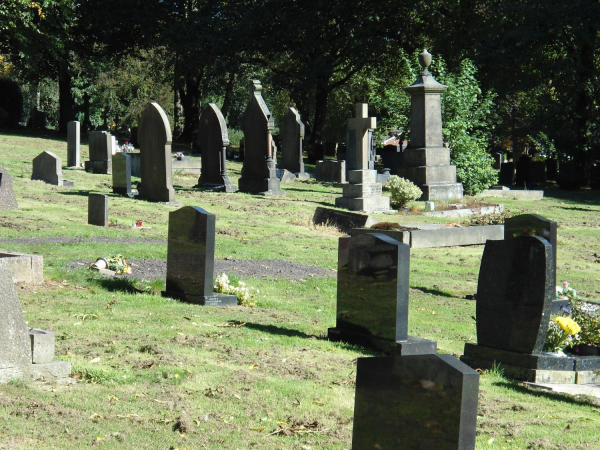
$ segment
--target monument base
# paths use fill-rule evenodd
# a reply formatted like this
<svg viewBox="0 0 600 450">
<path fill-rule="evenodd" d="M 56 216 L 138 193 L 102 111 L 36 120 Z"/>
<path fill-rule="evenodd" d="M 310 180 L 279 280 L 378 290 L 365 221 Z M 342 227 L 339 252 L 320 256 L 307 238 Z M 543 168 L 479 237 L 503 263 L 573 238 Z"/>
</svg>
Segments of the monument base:
<svg viewBox="0 0 600 450">
<path fill-rule="evenodd" d="M 68 378 L 71 373 L 71 363 L 64 361 L 54 361 L 52 362 L 26 365 L 26 366 L 3 368 L 0 369 L 0 384 L 6 383 L 15 380 L 51 380 Z"/>
<path fill-rule="evenodd" d="M 205 183 L 202 179 L 202 176 L 199 178 L 198 183 L 194 188 L 198 188 L 207 190 L 215 192 L 235 192 L 239 189 L 234 185 L 232 184 L 228 176 L 229 175 L 224 175 L 219 177 L 222 179 L 218 182 L 211 182 L 207 180 Z"/>
<path fill-rule="evenodd" d="M 113 193 L 124 196 L 127 196 L 131 198 L 138 196 L 138 192 L 136 191 L 129 191 L 125 188 L 121 188 L 115 187 L 113 185 Z"/>
<path fill-rule="evenodd" d="M 352 170 L 348 171 L 349 184 L 345 184 L 342 188 L 343 197 L 335 199 L 335 206 L 356 211 L 372 212 L 379 211 L 388 211 L 390 208 L 390 198 L 387 196 L 382 196 L 382 184 L 377 182 L 377 170 Z"/>
<path fill-rule="evenodd" d="M 440 200 L 442 201 L 459 200 L 463 198 L 463 187 L 462 183 L 432 183 L 419 186 L 423 193 L 422 197 L 418 200 L 425 201 Z"/>
<path fill-rule="evenodd" d="M 405 341 L 391 341 L 377 338 L 371 335 L 353 332 L 340 328 L 328 328 L 328 340 L 335 342 L 343 342 L 375 349 L 383 352 L 387 354 L 399 356 L 429 354 L 435 354 L 437 351 L 437 342 L 409 335 Z"/>
<path fill-rule="evenodd" d="M 184 293 L 180 293 L 165 291 L 160 292 L 164 297 L 168 297 L 183 301 L 183 302 L 195 304 L 203 306 L 237 306 L 238 302 L 237 296 L 233 295 L 218 293 L 214 293 L 209 296 L 203 296 Z"/>
<path fill-rule="evenodd" d="M 102 160 L 98 161 L 85 161 L 84 164 L 85 171 L 100 174 L 112 174 L 112 161 L 106 160 Z"/>
<path fill-rule="evenodd" d="M 344 208 L 352 211 L 371 212 L 390 211 L 390 201 L 389 197 L 359 197 L 355 198 L 349 197 L 340 197 L 335 199 L 335 207 Z"/>
<path fill-rule="evenodd" d="M 280 181 L 275 176 L 271 178 L 252 178 L 243 176 L 239 180 L 239 191 L 259 195 L 285 195 L 285 192 L 280 187 Z"/>
</svg>

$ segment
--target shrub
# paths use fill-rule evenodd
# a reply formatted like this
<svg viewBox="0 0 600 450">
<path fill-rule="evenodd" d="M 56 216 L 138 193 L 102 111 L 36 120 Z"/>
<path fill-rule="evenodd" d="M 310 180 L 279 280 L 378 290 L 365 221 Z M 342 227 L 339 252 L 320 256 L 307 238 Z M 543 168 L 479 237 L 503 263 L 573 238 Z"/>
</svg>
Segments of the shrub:
<svg viewBox="0 0 600 450">
<path fill-rule="evenodd" d="M 385 184 L 385 188 L 391 192 L 391 202 L 393 206 L 400 207 L 404 207 L 411 201 L 416 200 L 422 196 L 422 191 L 420 188 L 410 181 L 395 175 L 392 175 Z"/>
</svg>

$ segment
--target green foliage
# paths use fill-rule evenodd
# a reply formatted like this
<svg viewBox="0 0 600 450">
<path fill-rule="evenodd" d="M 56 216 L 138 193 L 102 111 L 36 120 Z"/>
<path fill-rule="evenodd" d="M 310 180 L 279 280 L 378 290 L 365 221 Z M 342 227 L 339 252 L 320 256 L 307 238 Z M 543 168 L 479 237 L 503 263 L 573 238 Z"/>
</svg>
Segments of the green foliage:
<svg viewBox="0 0 600 450">
<path fill-rule="evenodd" d="M 599 309 L 597 305 L 593 305 L 579 300 L 574 299 L 570 301 L 571 307 L 571 318 L 581 327 L 576 344 L 576 345 L 581 344 L 600 347 L 600 320 Z"/>
<path fill-rule="evenodd" d="M 384 187 L 391 192 L 391 204 L 397 207 L 404 207 L 411 201 L 416 200 L 421 197 L 423 193 L 421 189 L 409 180 L 400 177 L 396 175 L 392 175 L 385 184 Z"/>
</svg>

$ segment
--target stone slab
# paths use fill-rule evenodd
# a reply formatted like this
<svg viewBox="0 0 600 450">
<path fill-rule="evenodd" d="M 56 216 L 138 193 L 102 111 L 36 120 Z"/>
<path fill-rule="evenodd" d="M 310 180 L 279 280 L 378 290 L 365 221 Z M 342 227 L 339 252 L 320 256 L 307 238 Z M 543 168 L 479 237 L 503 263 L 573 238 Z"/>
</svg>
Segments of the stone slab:
<svg viewBox="0 0 600 450">
<path fill-rule="evenodd" d="M 344 342 L 369 348 L 378 350 L 386 354 L 400 356 L 427 354 L 435 354 L 437 351 L 437 342 L 435 341 L 408 335 L 406 340 L 402 341 L 391 341 L 377 338 L 360 333 L 354 333 L 350 331 L 334 327 L 328 329 L 328 339 L 333 342 Z"/>
<path fill-rule="evenodd" d="M 419 186 L 423 193 L 420 200 L 424 201 L 429 200 L 434 200 L 449 201 L 463 198 L 463 187 L 462 183 L 441 183 L 437 184 L 427 184 Z"/>
<path fill-rule="evenodd" d="M 172 173 L 179 172 L 189 174 L 200 175 L 201 171 L 201 160 L 182 160 L 172 159 Z"/>
<path fill-rule="evenodd" d="M 65 378 L 69 377 L 71 373 L 71 363 L 64 361 L 55 361 L 48 363 L 36 364 L 32 364 L 29 369 L 29 378 L 33 380 L 51 380 Z"/>
<path fill-rule="evenodd" d="M 539 383 L 525 383 L 529 386 L 546 390 L 554 392 L 563 393 L 576 396 L 585 395 L 600 398 L 600 384 L 561 384 Z"/>
<path fill-rule="evenodd" d="M 377 183 L 377 171 L 373 170 L 348 170 L 348 182 L 357 184 L 362 183 Z"/>
<path fill-rule="evenodd" d="M 6 267 L 11 273 L 14 283 L 25 283 L 40 284 L 44 282 L 43 269 L 43 256 L 39 255 L 35 255 L 13 252 L 8 252 L 2 251 L 0 254 L 0 267 Z"/>
<path fill-rule="evenodd" d="M 358 228 L 369 227 L 378 222 L 378 221 L 368 215 L 343 211 L 320 207 L 317 207 L 313 216 L 313 224 L 320 225 L 324 224 L 337 227 L 339 229 L 343 232 L 348 233 L 354 228 Z"/>
<path fill-rule="evenodd" d="M 498 205 L 496 206 L 483 206 L 485 207 L 470 209 L 472 208 L 467 208 L 452 210 L 426 212 L 422 214 L 426 216 L 437 217 L 458 218 L 469 217 L 475 215 L 485 215 L 496 214 L 500 213 L 504 211 L 504 205 Z"/>
<path fill-rule="evenodd" d="M 353 211 L 372 212 L 382 212 L 390 210 L 390 198 L 386 196 L 382 197 L 339 197 L 335 199 L 335 205 L 336 207 L 348 209 Z"/>
<path fill-rule="evenodd" d="M 487 189 L 483 191 L 477 196 L 486 197 L 494 197 L 509 198 L 523 200 L 539 200 L 543 199 L 544 195 L 544 190 L 505 190 Z"/>
</svg>

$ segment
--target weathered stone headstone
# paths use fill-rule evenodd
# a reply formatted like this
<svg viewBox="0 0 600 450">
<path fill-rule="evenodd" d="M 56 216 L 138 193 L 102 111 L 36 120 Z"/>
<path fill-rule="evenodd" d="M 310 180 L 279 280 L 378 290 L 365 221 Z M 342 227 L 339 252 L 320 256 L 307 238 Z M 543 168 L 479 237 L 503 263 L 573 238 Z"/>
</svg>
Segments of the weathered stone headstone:
<svg viewBox="0 0 600 450">
<path fill-rule="evenodd" d="M 448 87 L 438 83 L 429 72 L 428 68 L 431 63 L 431 55 L 425 49 L 419 56 L 419 61 L 423 69 L 416 82 L 410 86 L 403 89 L 411 95 L 411 110 L 410 143 L 403 153 L 403 166 L 398 170 L 398 175 L 409 180 L 418 185 L 423 192 L 421 200 L 442 200 L 463 199 L 463 185 L 456 182 L 456 166 L 450 164 L 450 149 L 443 146 L 441 106 L 441 95 Z"/>
<path fill-rule="evenodd" d="M 133 153 L 119 152 L 113 156 L 113 165 L 112 176 L 113 188 L 112 192 L 117 194 L 124 195 L 131 197 L 137 195 L 137 192 L 132 189 L 131 179 L 132 173 L 132 167 L 133 163 L 132 158 Z"/>
<path fill-rule="evenodd" d="M 316 162 L 316 169 L 315 177 L 317 181 L 344 183 L 346 182 L 346 161 L 344 160 L 339 161 L 329 160 L 320 160 Z"/>
<path fill-rule="evenodd" d="M 231 182 L 227 174 L 226 167 L 226 153 L 230 143 L 228 136 L 228 132 L 224 117 L 216 104 L 210 103 L 202 112 L 199 122 L 198 135 L 198 143 L 202 158 L 201 175 L 198 181 L 198 185 L 204 187 L 208 187 L 214 190 L 228 192 L 234 192 L 238 190 Z"/>
<path fill-rule="evenodd" d="M 453 449 L 470 450 L 475 448 L 478 394 L 479 388 L 479 373 L 459 361 L 452 355 L 425 354 L 427 355 L 359 358 L 357 362 L 357 372 L 352 445 L 352 449 Z"/>
<path fill-rule="evenodd" d="M 296 109 L 290 107 L 284 118 L 281 134 L 282 136 L 282 156 L 280 164 L 280 169 L 285 169 L 293 173 L 299 178 L 305 179 L 309 177 L 304 170 L 304 166 L 302 148 L 302 142 L 304 137 L 305 127 Z"/>
<path fill-rule="evenodd" d="M 93 225 L 101 226 L 105 227 L 108 226 L 108 195 L 93 193 L 88 195 L 88 224 Z"/>
<path fill-rule="evenodd" d="M 382 184 L 377 182 L 377 171 L 369 168 L 371 159 L 372 147 L 372 136 L 370 131 L 376 127 L 376 118 L 368 116 L 368 105 L 359 103 L 356 106 L 356 118 L 348 119 L 348 128 L 350 135 L 348 143 L 346 163 L 349 184 L 343 186 L 343 196 L 335 199 L 335 206 L 357 211 L 385 211 L 390 209 L 390 200 L 388 196 L 382 196 Z"/>
<path fill-rule="evenodd" d="M 18 205 L 13 189 L 13 184 L 11 175 L 6 171 L 8 170 L 2 168 L 0 171 L 0 210 L 18 209 Z"/>
<path fill-rule="evenodd" d="M 139 197 L 146 200 L 169 203 L 175 201 L 175 193 L 172 183 L 172 163 L 171 148 L 172 136 L 169 121 L 163 109 L 155 101 L 147 104 L 142 114 L 138 131 L 138 139 L 140 146 L 141 162 L 140 160 L 141 181 L 138 187 Z"/>
<path fill-rule="evenodd" d="M 395 354 L 408 355 L 436 353 L 437 342 L 408 335 L 408 302 L 409 292 L 410 246 L 399 242 L 385 235 L 374 232 L 339 238 L 338 263 L 337 311 L 336 327 L 329 329 L 328 336 L 330 340 L 347 342 L 373 348 Z"/>
<path fill-rule="evenodd" d="M 67 131 L 68 135 L 67 154 L 67 167 L 80 167 L 80 124 L 77 120 L 68 122 L 68 127 Z"/>
<path fill-rule="evenodd" d="M 288 170 L 286 169 L 277 169 L 276 174 L 277 178 L 279 179 L 281 183 L 294 183 L 296 179 L 296 175 Z"/>
<path fill-rule="evenodd" d="M 237 306 L 237 296 L 213 292 L 214 253 L 215 247 L 215 215 L 197 207 L 188 206 L 169 213 L 167 268 L 166 290 L 162 294 L 191 303 L 207 306 Z"/>
<path fill-rule="evenodd" d="M 63 179 L 62 168 L 62 163 L 61 159 L 51 152 L 47 151 L 44 151 L 33 159 L 32 164 L 33 168 L 32 173 L 32 180 L 41 180 L 47 183 L 58 186 L 65 186 L 69 187 L 74 186 L 72 182 Z"/>
<path fill-rule="evenodd" d="M 271 130 L 274 126 L 271 114 L 262 96 L 262 87 L 259 80 L 253 80 L 253 93 L 240 122 L 244 133 L 245 145 L 242 175 L 239 181 L 239 190 L 243 192 L 268 195 L 282 195 L 286 194 L 280 189 L 280 182 L 276 175 L 276 169 L 273 157 Z"/>
<path fill-rule="evenodd" d="M 89 148 L 89 161 L 85 161 L 84 165 L 86 171 L 95 173 L 108 174 L 112 174 L 112 137 L 110 133 L 106 131 L 94 131 L 88 134 Z"/>
</svg>

